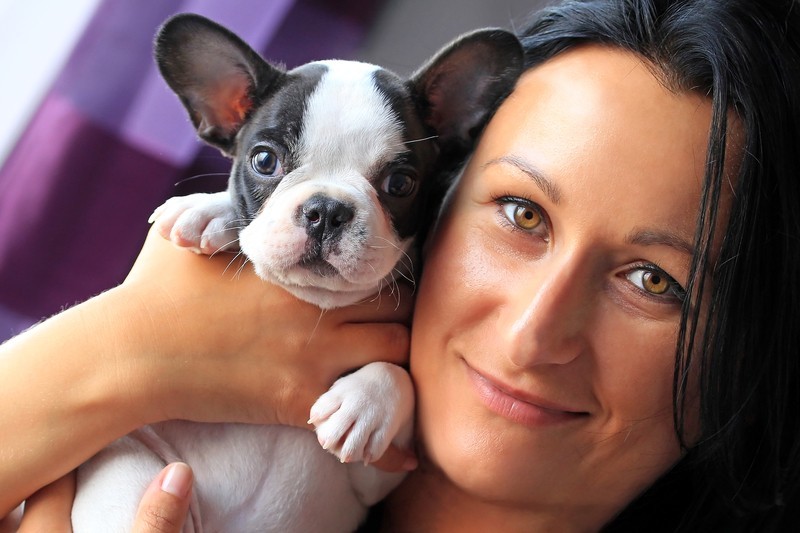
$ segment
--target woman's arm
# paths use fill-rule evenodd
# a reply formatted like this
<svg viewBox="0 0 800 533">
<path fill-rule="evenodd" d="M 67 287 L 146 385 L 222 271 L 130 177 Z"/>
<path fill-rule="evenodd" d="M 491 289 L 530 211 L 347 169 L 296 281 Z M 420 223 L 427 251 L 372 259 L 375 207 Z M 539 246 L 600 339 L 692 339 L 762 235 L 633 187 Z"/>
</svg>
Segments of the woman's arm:
<svg viewBox="0 0 800 533">
<path fill-rule="evenodd" d="M 408 328 L 396 322 L 408 320 L 411 297 L 404 293 L 399 308 L 390 294 L 367 304 L 325 313 L 258 279 L 248 267 L 243 268 L 228 255 L 211 258 L 176 249 L 152 231 L 131 273 L 122 285 L 69 309 L 0 346 L 0 480 L 0 517 L 8 513 L 27 495 L 67 473 L 110 442 L 144 424 L 175 418 L 211 422 L 277 423 L 304 426 L 312 403 L 341 373 L 374 360 L 404 362 L 408 348 Z"/>
</svg>

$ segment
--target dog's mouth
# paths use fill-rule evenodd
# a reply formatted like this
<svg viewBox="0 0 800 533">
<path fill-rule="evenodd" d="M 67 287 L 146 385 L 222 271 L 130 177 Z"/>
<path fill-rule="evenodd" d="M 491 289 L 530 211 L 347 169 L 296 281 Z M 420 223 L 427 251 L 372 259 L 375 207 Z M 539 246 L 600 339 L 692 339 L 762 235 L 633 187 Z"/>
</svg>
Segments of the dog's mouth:
<svg viewBox="0 0 800 533">
<path fill-rule="evenodd" d="M 305 269 L 318 276 L 323 278 L 332 277 L 338 274 L 338 270 L 327 261 L 318 256 L 306 256 L 297 263 L 300 267 Z"/>
</svg>

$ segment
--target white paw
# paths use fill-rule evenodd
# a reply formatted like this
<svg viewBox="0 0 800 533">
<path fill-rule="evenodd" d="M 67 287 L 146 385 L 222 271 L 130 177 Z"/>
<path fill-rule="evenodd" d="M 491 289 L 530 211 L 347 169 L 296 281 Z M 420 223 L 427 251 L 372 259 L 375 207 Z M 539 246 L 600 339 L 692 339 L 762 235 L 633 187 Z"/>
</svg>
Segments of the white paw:
<svg viewBox="0 0 800 533">
<path fill-rule="evenodd" d="M 357 462 L 369 463 L 380 458 L 405 424 L 412 419 L 414 399 L 413 386 L 407 372 L 398 366 L 386 363 L 372 363 L 355 372 L 337 380 L 328 392 L 322 395 L 311 409 L 309 423 L 315 425 L 318 439 L 323 448 L 334 454 L 344 463 Z"/>
<path fill-rule="evenodd" d="M 190 249 L 195 252 L 210 255 L 219 251 L 234 250 L 238 248 L 238 234 L 240 225 L 237 221 L 228 191 L 211 194 L 199 193 L 181 197 L 172 197 L 154 211 L 149 220 L 156 228 L 162 236 L 178 246 Z"/>
</svg>

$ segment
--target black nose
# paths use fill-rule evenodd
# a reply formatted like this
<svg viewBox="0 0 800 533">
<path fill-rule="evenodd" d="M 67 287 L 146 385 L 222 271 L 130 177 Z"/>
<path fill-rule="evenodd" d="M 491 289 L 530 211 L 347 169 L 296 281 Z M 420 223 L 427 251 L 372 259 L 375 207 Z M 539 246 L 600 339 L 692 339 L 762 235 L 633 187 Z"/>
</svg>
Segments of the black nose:
<svg viewBox="0 0 800 533">
<path fill-rule="evenodd" d="M 300 223 L 305 226 L 308 236 L 321 241 L 339 237 L 347 225 L 354 217 L 354 211 L 352 207 L 338 200 L 322 195 L 314 195 L 302 205 Z"/>
</svg>

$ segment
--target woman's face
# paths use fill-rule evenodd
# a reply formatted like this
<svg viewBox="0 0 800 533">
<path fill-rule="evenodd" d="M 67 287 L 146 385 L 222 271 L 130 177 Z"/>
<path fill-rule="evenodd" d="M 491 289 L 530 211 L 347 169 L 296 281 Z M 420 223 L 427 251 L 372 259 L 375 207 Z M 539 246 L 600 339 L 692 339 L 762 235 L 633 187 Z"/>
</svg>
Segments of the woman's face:
<svg viewBox="0 0 800 533">
<path fill-rule="evenodd" d="M 571 50 L 526 73 L 487 127 L 430 248 L 415 313 L 411 365 L 418 392 L 419 427 L 427 458 L 460 488 L 481 498 L 528 509 L 554 509 L 607 519 L 679 459 L 680 451 L 672 425 L 672 380 L 681 302 L 687 280 L 711 116 L 710 102 L 693 94 L 669 92 L 638 57 L 617 49 L 589 46 Z"/>
</svg>

